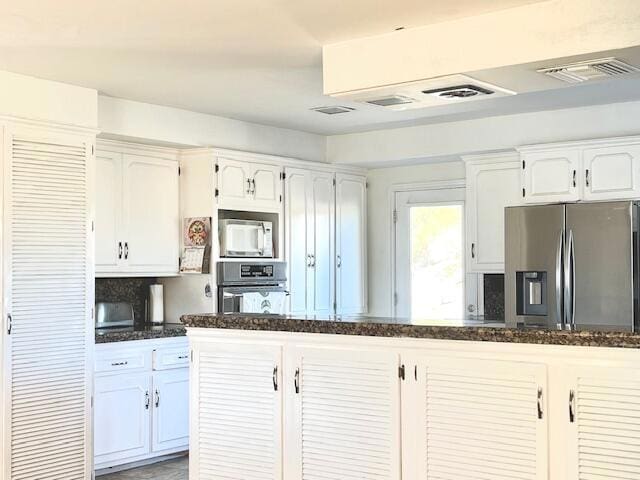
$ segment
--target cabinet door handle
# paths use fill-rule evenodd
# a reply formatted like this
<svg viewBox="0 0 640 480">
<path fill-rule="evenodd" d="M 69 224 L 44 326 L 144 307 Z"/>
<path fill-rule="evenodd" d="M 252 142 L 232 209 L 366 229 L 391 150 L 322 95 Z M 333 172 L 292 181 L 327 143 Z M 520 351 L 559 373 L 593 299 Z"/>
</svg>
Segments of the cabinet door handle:
<svg viewBox="0 0 640 480">
<path fill-rule="evenodd" d="M 589 187 L 590 185 L 590 173 L 589 169 L 586 169 L 585 176 L 585 181 L 586 187 Z"/>
<path fill-rule="evenodd" d="M 300 370 L 298 367 L 295 372 L 294 379 L 294 383 L 295 393 L 298 394 L 300 393 Z"/>
<path fill-rule="evenodd" d="M 337 255 L 337 268 L 341 268 L 342 264 L 342 262 L 341 255 Z"/>
<path fill-rule="evenodd" d="M 574 168 L 573 173 L 573 187 L 575 188 L 577 186 L 576 179 L 577 172 Z"/>
<path fill-rule="evenodd" d="M 472 243 L 471 246 L 471 255 L 472 259 L 475 259 L 476 254 L 475 253 L 475 243 Z"/>
<path fill-rule="evenodd" d="M 146 391 L 145 394 L 145 409 L 147 409 L 148 411 L 150 404 L 150 396 L 148 391 Z"/>
<path fill-rule="evenodd" d="M 10 335 L 12 331 L 12 316 L 13 315 L 9 314 L 7 316 L 7 334 Z"/>
<path fill-rule="evenodd" d="M 316 262 L 315 255 L 313 254 L 310 255 L 311 259 L 311 265 L 309 265 L 313 268 L 315 268 L 316 264 Z"/>
<path fill-rule="evenodd" d="M 155 407 L 158 408 L 160 403 L 160 394 L 158 389 L 156 389 L 155 392 Z"/>
<path fill-rule="evenodd" d="M 574 423 L 575 421 L 575 392 L 572 388 L 569 393 L 569 419 L 570 423 Z"/>
<path fill-rule="evenodd" d="M 251 194 L 255 195 L 256 191 L 255 183 L 255 179 L 251 179 L 252 188 L 251 190 Z"/>
<path fill-rule="evenodd" d="M 251 193 L 251 179 L 248 179 L 246 180 L 247 184 L 247 188 L 246 193 L 249 194 Z"/>
<path fill-rule="evenodd" d="M 124 247 L 124 256 L 125 260 L 128 259 L 129 250 L 128 243 L 129 242 L 125 242 Z"/>
<path fill-rule="evenodd" d="M 278 391 L 278 366 L 275 366 L 273 370 L 272 379 L 274 391 Z"/>
<path fill-rule="evenodd" d="M 309 254 L 307 254 L 307 261 L 306 265 L 307 267 L 311 267 L 311 255 Z"/>
<path fill-rule="evenodd" d="M 118 259 L 122 259 L 123 253 L 123 247 L 122 242 L 118 242 Z"/>
<path fill-rule="evenodd" d="M 542 387 L 538 387 L 537 394 L 537 415 L 538 419 L 543 419 L 544 412 L 543 411 L 543 391 Z"/>
</svg>

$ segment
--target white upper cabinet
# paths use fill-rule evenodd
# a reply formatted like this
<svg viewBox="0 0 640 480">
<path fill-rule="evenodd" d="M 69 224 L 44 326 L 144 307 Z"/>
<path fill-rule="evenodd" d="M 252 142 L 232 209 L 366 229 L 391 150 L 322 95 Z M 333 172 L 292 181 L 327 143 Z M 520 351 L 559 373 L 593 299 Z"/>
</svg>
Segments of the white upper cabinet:
<svg viewBox="0 0 640 480">
<path fill-rule="evenodd" d="M 592 148 L 584 150 L 583 155 L 584 185 L 584 199 L 588 200 L 636 198 L 640 197 L 640 144 L 632 145 Z"/>
<path fill-rule="evenodd" d="M 523 174 L 523 198 L 525 203 L 545 203 L 578 201 L 581 196 L 581 171 L 580 151 L 576 149 L 558 149 L 541 151 L 523 152 L 521 159 L 524 163 Z"/>
<path fill-rule="evenodd" d="M 336 176 L 336 297 L 338 314 L 354 314 L 367 313 L 367 292 L 366 213 L 367 196 L 366 191 L 366 178 L 362 176 L 339 173 Z"/>
<path fill-rule="evenodd" d="M 636 137 L 628 137 L 559 144 L 530 146 L 519 148 L 524 167 L 522 179 L 522 185 L 524 196 L 523 203 L 544 203 L 628 199 L 640 199 L 640 140 Z"/>
<path fill-rule="evenodd" d="M 518 154 L 514 153 L 464 157 L 466 165 L 466 244 L 467 272 L 504 272 L 504 207 L 520 205 L 522 201 L 520 186 L 521 164 Z"/>
<path fill-rule="evenodd" d="M 222 157 L 217 158 L 217 190 L 218 208 L 223 209 L 257 211 L 280 211 L 282 203 L 282 166 L 276 165 L 259 163 Z"/>
<path fill-rule="evenodd" d="M 286 257 L 288 264 L 289 274 L 290 312 L 296 314 L 333 314 L 335 278 L 334 259 L 335 237 L 335 198 L 333 181 L 335 176 L 331 173 L 293 168 L 285 170 Z"/>
<path fill-rule="evenodd" d="M 180 231 L 178 162 L 174 151 L 163 149 L 151 149 L 145 146 L 138 151 L 134 145 L 108 143 L 99 146 L 96 164 L 96 275 L 176 275 L 178 270 Z"/>
<path fill-rule="evenodd" d="M 123 164 L 123 189 L 124 237 L 125 241 L 124 256 L 127 271 L 134 273 L 176 273 L 178 269 L 180 224 L 178 198 L 178 162 L 144 156 L 125 154 Z"/>
<path fill-rule="evenodd" d="M 117 272 L 120 267 L 121 254 L 118 247 L 123 237 L 122 226 L 122 161 L 120 153 L 98 151 L 96 157 L 96 183 L 95 230 L 96 272 Z"/>
</svg>

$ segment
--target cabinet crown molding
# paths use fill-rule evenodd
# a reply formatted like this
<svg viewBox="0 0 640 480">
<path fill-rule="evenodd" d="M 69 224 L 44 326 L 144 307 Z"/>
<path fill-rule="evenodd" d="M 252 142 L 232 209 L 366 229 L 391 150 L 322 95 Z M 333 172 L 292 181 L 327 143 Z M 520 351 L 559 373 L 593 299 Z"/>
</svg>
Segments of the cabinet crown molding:
<svg viewBox="0 0 640 480">
<path fill-rule="evenodd" d="M 636 135 L 632 136 L 628 136 L 604 138 L 579 140 L 562 142 L 557 142 L 541 144 L 533 144 L 516 147 L 517 152 L 528 152 L 562 149 L 566 150 L 573 149 L 577 150 L 594 147 L 623 145 L 640 144 L 640 135 Z"/>
</svg>

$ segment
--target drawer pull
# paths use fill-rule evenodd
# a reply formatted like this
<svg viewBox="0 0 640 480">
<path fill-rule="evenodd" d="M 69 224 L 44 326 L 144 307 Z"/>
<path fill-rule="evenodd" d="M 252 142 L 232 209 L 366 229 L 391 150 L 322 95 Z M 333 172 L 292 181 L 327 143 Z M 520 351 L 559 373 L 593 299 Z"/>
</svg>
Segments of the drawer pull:
<svg viewBox="0 0 640 480">
<path fill-rule="evenodd" d="M 177 358 L 180 360 L 184 360 L 189 358 L 189 355 L 179 355 Z"/>
<path fill-rule="evenodd" d="M 121 366 L 128 365 L 128 361 L 123 361 L 121 362 L 114 362 L 110 364 L 113 366 Z"/>
</svg>

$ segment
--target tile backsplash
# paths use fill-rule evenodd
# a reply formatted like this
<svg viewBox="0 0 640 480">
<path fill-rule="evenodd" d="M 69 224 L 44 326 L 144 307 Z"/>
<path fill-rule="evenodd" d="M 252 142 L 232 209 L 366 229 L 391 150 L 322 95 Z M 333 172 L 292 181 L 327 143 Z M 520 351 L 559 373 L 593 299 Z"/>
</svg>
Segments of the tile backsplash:
<svg viewBox="0 0 640 480">
<path fill-rule="evenodd" d="M 504 302 L 505 297 L 504 282 L 504 274 L 484 274 L 484 316 L 486 320 L 505 321 Z"/>
<path fill-rule="evenodd" d="M 157 278 L 141 278 L 127 277 L 125 278 L 95 278 L 95 294 L 96 302 L 102 301 L 109 302 L 126 302 L 131 303 L 133 307 L 136 325 L 145 324 L 145 303 L 149 295 L 149 286 L 157 282 Z"/>
</svg>

